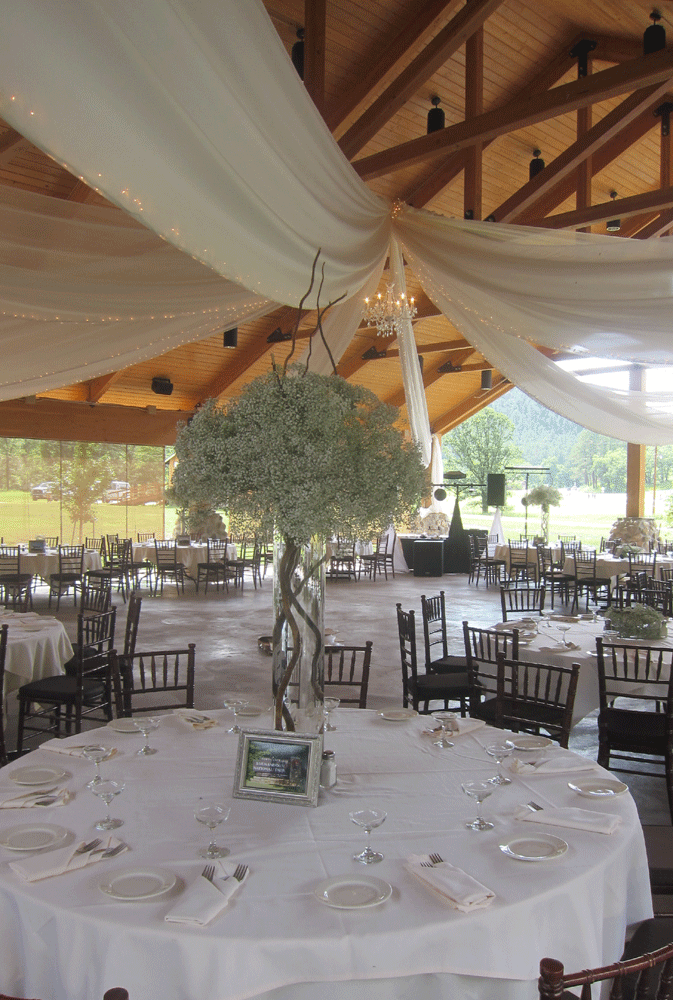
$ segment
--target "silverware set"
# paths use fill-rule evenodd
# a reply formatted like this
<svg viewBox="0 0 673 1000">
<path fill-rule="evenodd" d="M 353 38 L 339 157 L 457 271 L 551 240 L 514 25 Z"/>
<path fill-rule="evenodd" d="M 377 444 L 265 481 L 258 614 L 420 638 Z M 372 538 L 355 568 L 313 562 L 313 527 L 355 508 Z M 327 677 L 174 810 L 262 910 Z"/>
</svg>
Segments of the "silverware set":
<svg viewBox="0 0 673 1000">
<path fill-rule="evenodd" d="M 76 855 L 87 854 L 100 854 L 102 859 L 108 859 L 116 856 L 129 847 L 123 842 L 113 847 L 96 849 L 101 842 L 101 838 L 95 838 L 95 839 L 81 846 L 74 852 Z"/>
<path fill-rule="evenodd" d="M 248 866 L 244 864 L 238 864 L 232 875 L 223 876 L 221 881 L 225 881 L 232 877 L 238 881 L 239 883 L 242 882 L 246 875 L 248 870 Z M 214 882 L 215 870 L 215 865 L 207 865 L 202 872 L 202 877 L 206 878 L 209 882 Z"/>
<path fill-rule="evenodd" d="M 435 853 L 431 853 L 429 856 L 429 861 L 425 861 L 420 863 L 422 867 L 426 867 L 431 868 L 438 864 L 443 863 L 443 859 L 439 854 Z"/>
</svg>

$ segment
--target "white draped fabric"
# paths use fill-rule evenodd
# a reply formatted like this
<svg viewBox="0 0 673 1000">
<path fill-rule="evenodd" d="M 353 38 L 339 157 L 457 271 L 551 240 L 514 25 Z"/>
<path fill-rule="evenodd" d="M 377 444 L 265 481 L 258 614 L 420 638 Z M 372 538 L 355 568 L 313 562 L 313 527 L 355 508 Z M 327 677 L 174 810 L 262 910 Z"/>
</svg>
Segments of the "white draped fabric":
<svg viewBox="0 0 673 1000">
<path fill-rule="evenodd" d="M 374 283 L 394 239 L 435 303 L 479 351 L 508 378 L 550 408 L 597 431 L 640 443 L 673 443 L 672 395 L 622 393 L 586 386 L 545 359 L 529 342 L 624 360 L 667 364 L 673 287 L 673 239 L 638 241 L 444 219 L 424 211 L 394 208 L 368 190 L 341 153 L 301 84 L 260 0 L 65 0 L 56 4 L 4 1 L 0 42 L 0 115 L 20 132 L 184 254 L 160 245 L 129 219 L 106 218 L 111 240 L 98 240 L 89 225 L 103 225 L 100 208 L 37 203 L 36 197 L 0 191 L 3 208 L 17 213 L 0 224 L 0 279 L 5 313 L 0 320 L 0 398 L 12 398 L 103 374 L 216 331 L 279 303 L 298 305 L 318 247 L 326 267 L 321 301 L 358 298 Z M 337 360 L 360 309 L 346 300 L 327 323 Z M 416 392 L 410 389 L 408 404 L 415 440 L 429 440 Z M 45 215 L 25 230 L 20 211 Z"/>
</svg>

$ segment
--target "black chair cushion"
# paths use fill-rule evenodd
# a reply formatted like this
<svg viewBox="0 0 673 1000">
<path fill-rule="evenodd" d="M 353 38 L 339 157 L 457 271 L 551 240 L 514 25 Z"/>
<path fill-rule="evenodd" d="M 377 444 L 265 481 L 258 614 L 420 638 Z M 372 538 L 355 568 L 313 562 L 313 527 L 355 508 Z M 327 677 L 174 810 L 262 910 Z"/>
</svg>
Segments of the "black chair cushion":
<svg viewBox="0 0 673 1000">
<path fill-rule="evenodd" d="M 76 677 L 67 675 L 59 675 L 34 681 L 21 687 L 19 693 L 21 699 L 36 702 L 44 701 L 51 702 L 55 700 L 74 703 L 76 696 Z M 83 697 L 86 702 L 99 700 L 104 697 L 106 692 L 105 684 L 98 680 L 83 678 Z"/>
<path fill-rule="evenodd" d="M 433 673 L 444 675 L 467 674 L 467 662 L 464 656 L 449 655 L 432 661 L 427 665 L 427 669 Z"/>
<path fill-rule="evenodd" d="M 467 673 L 456 673 L 454 674 L 438 674 L 422 675 L 417 678 L 416 688 L 421 700 L 427 692 L 432 697 L 441 697 L 441 692 L 446 691 L 454 695 L 463 690 L 467 696 L 470 690 Z"/>
<path fill-rule="evenodd" d="M 640 746 L 650 747 L 653 753 L 662 754 L 665 748 L 667 723 L 666 712 L 648 712 L 632 711 L 616 708 L 608 708 L 602 714 L 601 721 L 605 721 L 607 725 L 610 743 L 632 746 L 637 753 L 636 748 Z"/>
</svg>

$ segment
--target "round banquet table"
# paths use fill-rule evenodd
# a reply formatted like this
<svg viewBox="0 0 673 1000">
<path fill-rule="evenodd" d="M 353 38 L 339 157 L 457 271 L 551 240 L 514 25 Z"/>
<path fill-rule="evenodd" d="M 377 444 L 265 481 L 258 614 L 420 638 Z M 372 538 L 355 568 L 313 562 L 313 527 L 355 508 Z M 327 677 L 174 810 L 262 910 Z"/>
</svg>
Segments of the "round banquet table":
<svg viewBox="0 0 673 1000">
<path fill-rule="evenodd" d="M 58 550 L 50 549 L 42 553 L 30 553 L 23 550 L 20 555 L 21 573 L 30 573 L 34 576 L 40 576 L 43 580 L 48 581 L 51 574 L 59 572 L 59 555 Z M 90 570 L 100 570 L 102 565 L 100 553 L 96 550 L 84 549 L 83 569 L 85 574 Z"/>
<path fill-rule="evenodd" d="M 176 559 L 184 565 L 187 576 L 195 580 L 198 575 L 198 564 L 206 561 L 208 552 L 207 544 L 193 542 L 189 545 L 176 546 Z M 148 560 L 156 564 L 156 549 L 153 543 L 133 543 L 133 553 L 134 561 L 143 561 Z M 237 558 L 237 546 L 233 543 L 228 543 L 226 549 L 226 557 L 231 560 Z"/>
<path fill-rule="evenodd" d="M 269 1000 L 317 1000 L 322 997 L 433 1000 L 467 995 L 482 1000 L 535 1000 L 539 958 L 553 955 L 571 969 L 603 965 L 620 957 L 626 925 L 652 915 L 644 836 L 629 793 L 607 802 L 582 799 L 568 788 L 568 774 L 515 776 L 510 786 L 498 788 L 483 809 L 496 828 L 483 834 L 467 830 L 464 823 L 475 816 L 476 803 L 461 793 L 461 780 L 492 777 L 495 766 L 482 747 L 494 734 L 485 728 L 457 738 L 452 750 L 440 750 L 423 732 L 429 717 L 386 722 L 373 711 L 338 709 L 332 715 L 338 729 L 325 740 L 338 756 L 338 783 L 331 791 L 321 790 L 317 808 L 233 798 L 230 820 L 216 830 L 217 841 L 231 847 L 230 860 L 250 865 L 250 875 L 221 914 L 204 928 L 168 923 L 163 918 L 205 866 L 197 854 L 208 832 L 193 819 L 193 808 L 199 796 L 220 789 L 225 800 L 231 800 L 238 738 L 229 734 L 230 712 L 214 712 L 221 725 L 197 732 L 175 716 L 166 716 L 151 739 L 157 755 L 137 757 L 141 736 L 105 729 L 95 734 L 119 752 L 102 765 L 103 776 L 123 775 L 127 787 L 111 808 L 125 823 L 117 832 L 132 849 L 112 860 L 28 884 L 7 867 L 17 853 L 0 846 L 0 903 L 4 920 L 0 945 L 0 991 L 55 1000 L 90 1000 L 114 985 L 125 985 L 133 1000 L 230 1000 L 263 996 Z M 90 839 L 103 806 L 84 786 L 94 771 L 87 761 L 41 749 L 0 771 L 0 795 L 18 787 L 8 778 L 18 764 L 62 764 L 75 797 L 65 807 L 0 810 L 0 830 L 33 819 L 62 825 L 78 839 Z M 403 866 L 408 855 L 433 851 L 470 874 L 496 893 L 490 907 L 463 913 L 422 886 Z M 620 815 L 622 824 L 611 836 L 522 823 L 512 817 L 516 805 L 532 799 L 543 805 L 579 805 Z M 393 896 L 381 905 L 364 909 L 333 909 L 316 900 L 312 890 L 321 879 L 344 874 L 372 875 L 391 883 Z M 99 891 L 100 882 L 128 867 L 162 866 L 179 876 L 177 886 L 154 900 L 130 902 L 111 899 Z M 565 855 L 536 864 L 514 860 L 499 850 L 499 843 L 544 831 L 560 836 L 570 845 Z M 364 845 L 364 833 L 349 821 L 349 811 L 363 806 L 386 808 L 388 819 L 371 837 L 386 859 L 367 868 L 351 859 Z M 81 746 L 81 734 L 65 742 Z"/>
<path fill-rule="evenodd" d="M 63 624 L 55 618 L 30 612 L 24 614 L 5 610 L 0 613 L 0 625 L 8 624 L 8 639 L 5 668 L 4 690 L 6 695 L 28 682 L 63 673 L 63 664 L 73 656 L 73 648 Z"/>
</svg>

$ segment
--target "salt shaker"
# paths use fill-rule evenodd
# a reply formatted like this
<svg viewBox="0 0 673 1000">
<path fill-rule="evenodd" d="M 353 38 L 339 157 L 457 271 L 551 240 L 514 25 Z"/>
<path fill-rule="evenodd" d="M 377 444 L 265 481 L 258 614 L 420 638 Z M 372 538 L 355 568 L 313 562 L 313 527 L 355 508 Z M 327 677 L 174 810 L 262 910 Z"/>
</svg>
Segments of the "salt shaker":
<svg viewBox="0 0 673 1000">
<path fill-rule="evenodd" d="M 320 786 L 328 788 L 335 786 L 337 779 L 337 768 L 334 750 L 324 750 L 322 754 L 322 760 L 320 772 Z"/>
</svg>

